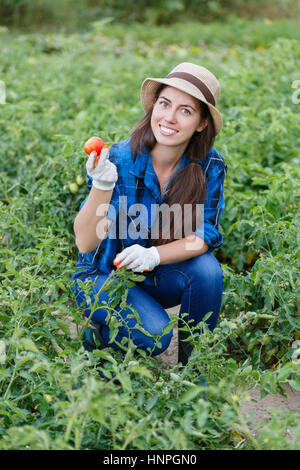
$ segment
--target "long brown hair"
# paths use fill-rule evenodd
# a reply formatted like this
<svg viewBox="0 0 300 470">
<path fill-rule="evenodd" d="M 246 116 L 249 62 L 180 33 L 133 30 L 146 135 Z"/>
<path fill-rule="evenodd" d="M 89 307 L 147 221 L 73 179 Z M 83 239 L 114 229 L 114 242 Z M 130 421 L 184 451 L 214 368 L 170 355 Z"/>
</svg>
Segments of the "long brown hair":
<svg viewBox="0 0 300 470">
<path fill-rule="evenodd" d="M 206 180 L 199 162 L 209 151 L 214 144 L 215 136 L 215 126 L 207 105 L 198 100 L 202 121 L 207 119 L 208 123 L 206 127 L 200 132 L 195 132 L 191 138 L 185 152 L 191 158 L 192 162 L 180 171 L 169 180 L 167 189 L 166 204 L 170 207 L 174 204 L 180 204 L 183 214 L 185 204 L 191 204 L 192 210 L 192 233 L 196 230 L 197 222 L 196 204 L 204 204 L 206 196 Z M 156 144 L 156 140 L 151 127 L 151 118 L 153 108 L 146 113 L 133 129 L 131 136 L 131 148 L 133 161 L 135 161 L 137 153 L 150 152 Z M 172 211 L 170 214 L 170 238 L 167 239 L 162 237 L 163 227 L 160 226 L 159 237 L 151 241 L 156 246 L 167 244 L 175 240 L 174 233 L 174 215 Z M 166 85 L 161 85 L 158 89 L 155 96 L 155 101 L 157 100 L 162 90 Z M 184 231 L 184 220 L 182 220 L 182 237 L 186 237 L 191 234 Z"/>
</svg>

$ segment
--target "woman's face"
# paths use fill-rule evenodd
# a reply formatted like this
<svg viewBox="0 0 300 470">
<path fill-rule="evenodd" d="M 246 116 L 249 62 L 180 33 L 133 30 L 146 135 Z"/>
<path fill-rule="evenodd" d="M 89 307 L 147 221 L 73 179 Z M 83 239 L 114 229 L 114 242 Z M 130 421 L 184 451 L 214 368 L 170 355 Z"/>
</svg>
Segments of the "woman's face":
<svg viewBox="0 0 300 470">
<path fill-rule="evenodd" d="M 207 124 L 207 119 L 201 123 L 201 118 L 200 107 L 197 99 L 186 93 L 171 86 L 167 86 L 160 92 L 159 96 L 154 105 L 151 118 L 151 127 L 157 142 L 162 145 L 169 146 L 180 147 L 184 150 L 188 144 L 190 139 L 196 130 L 199 132 L 205 128 Z"/>
</svg>

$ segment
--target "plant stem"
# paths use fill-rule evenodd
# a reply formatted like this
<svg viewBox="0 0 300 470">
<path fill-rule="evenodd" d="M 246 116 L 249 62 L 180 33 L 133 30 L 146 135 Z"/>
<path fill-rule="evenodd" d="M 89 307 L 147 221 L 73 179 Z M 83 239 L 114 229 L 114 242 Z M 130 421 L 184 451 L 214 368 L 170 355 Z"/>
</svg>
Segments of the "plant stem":
<svg viewBox="0 0 300 470">
<path fill-rule="evenodd" d="M 7 397 L 9 391 L 14 380 L 16 372 L 16 366 L 15 364 L 11 378 L 5 393 L 3 399 L 5 400 Z M 16 358 L 17 356 L 18 350 L 16 347 Z"/>
<path fill-rule="evenodd" d="M 68 423 L 66 431 L 64 440 L 67 442 L 68 442 L 70 435 L 72 426 L 77 417 L 77 413 L 74 413 L 71 417 Z"/>
<path fill-rule="evenodd" d="M 78 338 L 80 340 L 81 340 L 85 332 L 92 317 L 94 313 L 93 308 L 91 312 L 91 313 L 87 319 Z M 111 272 L 106 280 L 100 289 L 97 294 L 99 298 L 99 294 L 104 290 L 104 288 L 109 280 L 110 280 L 112 276 L 113 278 L 114 272 L 115 271 L 111 271 Z"/>
<path fill-rule="evenodd" d="M 238 416 L 242 427 L 242 431 L 247 437 L 253 446 L 255 450 L 259 450 L 259 446 L 257 441 L 256 440 L 253 436 L 241 412 L 240 407 L 233 403 L 233 407 L 236 412 Z"/>
</svg>

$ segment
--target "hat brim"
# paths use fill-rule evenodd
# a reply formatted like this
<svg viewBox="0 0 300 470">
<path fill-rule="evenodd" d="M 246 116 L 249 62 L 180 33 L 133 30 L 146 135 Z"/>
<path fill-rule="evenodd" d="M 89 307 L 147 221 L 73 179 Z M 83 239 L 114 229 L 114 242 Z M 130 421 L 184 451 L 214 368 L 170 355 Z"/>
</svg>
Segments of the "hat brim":
<svg viewBox="0 0 300 470">
<path fill-rule="evenodd" d="M 201 92 L 197 87 L 190 83 L 180 78 L 151 78 L 149 77 L 144 80 L 142 84 L 140 94 L 142 106 L 145 112 L 150 111 L 154 105 L 156 93 L 161 84 L 171 86 L 187 93 L 208 105 L 215 126 L 216 136 L 221 130 L 223 125 L 222 121 L 222 117 L 220 113 L 215 106 L 209 103 Z"/>
</svg>

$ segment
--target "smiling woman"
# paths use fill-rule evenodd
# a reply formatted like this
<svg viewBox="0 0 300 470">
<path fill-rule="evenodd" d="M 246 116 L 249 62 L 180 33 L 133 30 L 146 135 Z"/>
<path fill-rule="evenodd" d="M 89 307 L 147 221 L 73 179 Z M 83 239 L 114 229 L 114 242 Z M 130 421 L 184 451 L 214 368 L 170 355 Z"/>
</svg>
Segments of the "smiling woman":
<svg viewBox="0 0 300 470">
<path fill-rule="evenodd" d="M 209 197 L 207 190 L 208 176 L 204 158 L 212 148 L 216 136 L 222 127 L 222 117 L 214 105 L 219 95 L 220 86 L 213 74 L 203 67 L 187 63 L 178 65 L 165 79 L 146 79 L 143 83 L 141 91 L 141 98 L 146 114 L 137 125 L 131 137 L 131 145 L 134 160 L 136 154 L 145 148 L 151 151 L 152 163 L 162 187 L 165 182 L 169 177 L 166 203 L 171 207 L 175 204 L 179 204 L 183 209 L 186 204 L 192 204 L 192 230 L 197 234 L 197 205 L 205 203 Z M 209 160 L 210 171 L 220 172 L 221 177 L 212 191 L 220 190 L 220 181 L 224 179 L 227 167 L 220 155 L 217 159 Z M 163 225 L 158 239 L 154 240 L 153 245 L 158 246 L 167 244 L 174 240 L 174 221 L 172 217 L 170 229 L 171 239 L 162 237 Z M 198 234 L 205 242 L 199 245 L 199 240 L 195 239 L 195 248 L 201 247 L 199 255 L 203 253 L 203 248 L 207 250 L 211 243 L 207 243 L 208 239 L 204 226 L 201 232 L 198 226 Z M 184 167 L 178 175 L 174 170 L 178 166 L 184 153 L 190 157 L 190 164 Z M 219 214 L 212 224 L 217 230 L 214 235 L 218 236 L 218 223 L 223 207 L 218 206 Z M 217 204 L 224 204 L 220 193 L 215 195 L 219 200 Z M 184 231 L 184 220 L 182 220 L 182 232 L 186 237 L 191 234 Z M 208 206 L 204 215 L 209 216 Z M 210 83 L 211 91 L 204 83 Z M 212 186 L 214 178 L 209 178 Z M 206 78 L 201 81 L 200 75 Z"/>
<path fill-rule="evenodd" d="M 145 78 L 141 88 L 141 101 L 146 114 L 135 127 L 130 138 L 111 147 L 109 155 L 102 153 L 95 169 L 92 160 L 87 165 L 90 193 L 82 205 L 74 224 L 77 246 L 82 250 L 79 254 L 78 271 L 73 277 L 75 284 L 74 291 L 79 305 L 84 308 L 86 317 L 91 314 L 87 301 L 77 282 L 89 278 L 97 283 L 93 288 L 98 292 L 115 266 L 146 274 L 145 280 L 129 289 L 127 302 L 137 310 L 144 330 L 151 334 L 159 334 L 160 344 L 137 328 L 130 309 L 117 308 L 124 321 L 124 326 L 110 346 L 119 349 L 129 334 L 136 346 L 153 355 L 159 354 L 167 348 L 172 336 L 172 330 L 163 335 L 163 330 L 170 320 L 165 309 L 181 303 L 179 326 L 183 326 L 180 315 L 187 312 L 191 326 L 196 326 L 209 312 L 213 312 L 206 322 L 211 330 L 216 326 L 221 304 L 223 285 L 223 275 L 220 264 L 212 254 L 213 249 L 220 246 L 223 240 L 219 230 L 219 221 L 224 208 L 223 185 L 227 167 L 221 155 L 213 146 L 215 138 L 222 128 L 222 118 L 215 106 L 220 90 L 219 82 L 213 74 L 204 67 L 189 63 L 183 63 L 174 68 L 166 78 Z M 131 214 L 123 206 L 124 197 L 131 207 L 142 207 L 150 214 L 153 205 L 169 208 L 170 218 L 161 223 L 159 210 L 155 221 L 150 217 L 134 221 L 142 225 L 139 233 L 115 236 L 117 227 L 125 217 L 125 224 L 134 222 Z M 101 345 L 108 344 L 110 335 L 106 311 L 99 305 L 108 299 L 107 294 L 101 293 L 98 300 L 99 306 L 93 315 Z M 175 228 L 179 212 L 172 209 L 176 207 L 184 210 L 187 204 L 191 209 L 189 213 L 191 231 L 187 232 L 182 217 L 178 222 L 182 226 L 181 237 L 176 239 Z M 192 349 L 191 344 L 184 341 L 186 333 L 179 329 L 179 362 L 186 364 Z M 97 224 L 107 220 L 108 236 L 97 239 Z M 159 230 L 155 238 L 148 237 L 154 223 L 158 221 Z M 85 340 L 85 347 L 95 349 L 96 345 L 90 334 Z M 110 203 L 107 213 L 99 215 L 98 207 Z M 200 204 L 204 209 L 203 219 L 199 222 L 197 211 Z"/>
<path fill-rule="evenodd" d="M 152 152 L 152 160 L 155 155 L 165 155 L 157 160 L 157 166 L 162 168 L 168 164 L 168 160 L 174 160 L 175 151 L 175 147 L 180 159 L 191 138 L 195 132 L 201 132 L 207 125 L 208 120 L 201 117 L 200 107 L 195 99 L 186 93 L 169 86 L 165 86 L 162 90 L 155 102 L 151 116 L 151 127 L 156 141 L 155 152 Z M 183 103 L 191 103 L 189 104 L 181 104 Z"/>
</svg>

